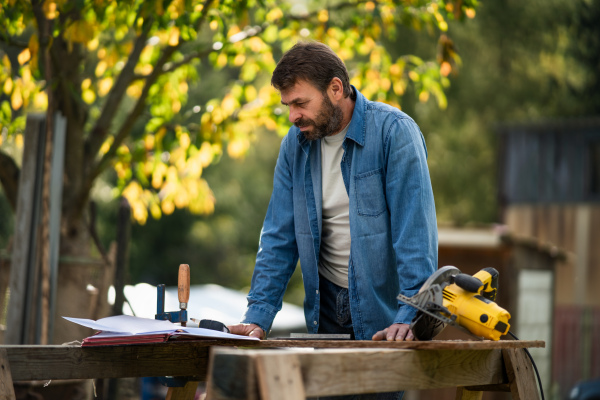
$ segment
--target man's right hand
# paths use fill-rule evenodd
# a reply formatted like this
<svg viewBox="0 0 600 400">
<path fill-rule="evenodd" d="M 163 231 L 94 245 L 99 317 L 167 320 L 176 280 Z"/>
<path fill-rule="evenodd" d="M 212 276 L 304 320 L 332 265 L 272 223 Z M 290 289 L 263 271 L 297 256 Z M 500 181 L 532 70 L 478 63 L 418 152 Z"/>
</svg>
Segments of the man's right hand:
<svg viewBox="0 0 600 400">
<path fill-rule="evenodd" d="M 234 325 L 228 326 L 230 333 L 240 335 L 246 336 L 257 337 L 262 340 L 266 335 L 264 331 L 258 325 L 254 324 L 238 324 Z"/>
</svg>

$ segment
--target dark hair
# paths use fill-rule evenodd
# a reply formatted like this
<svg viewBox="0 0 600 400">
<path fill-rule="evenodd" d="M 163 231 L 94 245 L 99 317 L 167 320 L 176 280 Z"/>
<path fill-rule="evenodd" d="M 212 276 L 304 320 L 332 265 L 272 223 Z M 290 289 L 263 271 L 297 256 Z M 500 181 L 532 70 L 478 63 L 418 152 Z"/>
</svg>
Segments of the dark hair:
<svg viewBox="0 0 600 400">
<path fill-rule="evenodd" d="M 353 93 L 350 85 L 348 72 L 344 63 L 327 45 L 319 42 L 298 42 L 282 56 L 275 69 L 272 76 L 271 83 L 277 90 L 284 91 L 291 88 L 300 80 L 304 80 L 312 84 L 322 92 L 325 92 L 333 78 L 337 77 L 341 80 L 343 85 L 344 97 L 347 97 Z"/>
</svg>

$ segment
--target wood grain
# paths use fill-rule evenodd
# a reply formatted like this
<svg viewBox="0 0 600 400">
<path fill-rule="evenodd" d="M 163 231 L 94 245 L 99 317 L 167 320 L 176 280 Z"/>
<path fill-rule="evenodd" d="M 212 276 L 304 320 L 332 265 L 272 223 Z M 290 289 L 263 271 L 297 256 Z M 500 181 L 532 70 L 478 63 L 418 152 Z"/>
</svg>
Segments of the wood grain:
<svg viewBox="0 0 600 400">
<path fill-rule="evenodd" d="M 508 349 L 502 351 L 510 386 L 510 389 L 513 400 L 532 400 L 540 398 L 533 367 L 524 350 L 520 349 Z"/>
<path fill-rule="evenodd" d="M 117 378 L 124 377 L 165 376 L 190 376 L 204 379 L 207 371 L 208 357 L 208 348 L 206 344 L 185 343 L 185 345 L 168 343 L 162 343 L 158 345 L 138 345 L 94 347 L 64 346 L 2 346 L 8 354 L 13 381 L 63 379 Z"/>
<path fill-rule="evenodd" d="M 481 350 L 426 350 L 416 351 L 397 349 L 354 349 L 290 350 L 286 351 L 256 350 L 237 351 L 232 349 L 214 348 L 214 368 L 211 373 L 210 380 L 222 374 L 236 374 L 234 365 L 242 365 L 249 359 L 262 358 L 261 362 L 266 364 L 279 357 L 298 357 L 306 397 L 382 392 L 389 392 L 401 390 L 497 384 L 504 382 L 501 349 Z M 219 368 L 218 360 L 223 356 L 229 359 L 226 371 Z M 229 393 L 222 398 L 233 399 L 241 398 Z M 239 381 L 243 381 L 244 371 L 239 371 Z"/>
<path fill-rule="evenodd" d="M 0 400 L 16 400 L 11 374 L 10 365 L 8 359 L 7 353 L 5 349 L 0 349 Z"/>
<path fill-rule="evenodd" d="M 284 398 L 287 400 L 305 400 L 306 398 L 302 376 L 300 362 L 295 354 L 288 354 L 285 352 L 276 352 L 276 354 L 269 354 L 266 356 L 257 356 L 255 362 L 256 367 L 258 384 L 261 396 L 261 400 L 279 400 Z"/>
</svg>

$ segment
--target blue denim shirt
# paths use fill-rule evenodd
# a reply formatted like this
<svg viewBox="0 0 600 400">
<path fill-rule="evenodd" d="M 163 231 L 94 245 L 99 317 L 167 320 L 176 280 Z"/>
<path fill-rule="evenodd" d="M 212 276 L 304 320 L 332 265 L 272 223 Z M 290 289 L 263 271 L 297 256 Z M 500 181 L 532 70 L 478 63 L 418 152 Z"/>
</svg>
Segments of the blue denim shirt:
<svg viewBox="0 0 600 400">
<path fill-rule="evenodd" d="M 341 164 L 342 175 L 349 198 L 351 247 L 348 273 L 351 315 L 356 339 L 365 340 L 393 323 L 410 323 L 417 310 L 396 300 L 397 293 L 413 296 L 437 267 L 437 227 L 434 201 L 426 159 L 427 153 L 424 139 L 416 123 L 403 112 L 382 103 L 369 101 L 355 89 L 357 97 L 350 125 L 343 144 L 344 152 Z M 307 141 L 297 127 L 293 126 L 282 141 L 274 175 L 274 186 L 260 238 L 260 243 L 243 322 L 256 324 L 268 332 L 276 314 L 281 308 L 284 292 L 299 258 L 305 287 L 304 311 L 308 332 L 317 333 L 319 324 L 319 280 L 318 267 L 321 236 L 322 206 L 320 141 Z"/>
</svg>

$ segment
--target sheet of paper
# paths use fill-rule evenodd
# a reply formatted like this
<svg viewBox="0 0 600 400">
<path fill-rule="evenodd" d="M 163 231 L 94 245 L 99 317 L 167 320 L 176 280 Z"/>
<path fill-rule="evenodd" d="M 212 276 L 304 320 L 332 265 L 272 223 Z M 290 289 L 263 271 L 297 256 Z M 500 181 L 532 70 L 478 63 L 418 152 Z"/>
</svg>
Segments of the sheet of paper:
<svg viewBox="0 0 600 400">
<path fill-rule="evenodd" d="M 86 319 L 63 317 L 65 319 L 83 326 L 102 331 L 118 332 L 131 334 L 150 333 L 165 333 L 172 332 L 182 327 L 176 325 L 169 321 L 150 319 L 124 315 L 119 315 L 103 318 L 96 321 Z"/>
<path fill-rule="evenodd" d="M 94 337 L 104 337 L 119 336 L 136 335 L 160 333 L 171 333 L 173 337 L 180 336 L 195 336 L 201 338 L 224 338 L 244 340 L 259 340 L 258 338 L 238 335 L 207 329 L 203 328 L 185 327 L 166 321 L 135 317 L 124 315 L 119 315 L 100 319 L 96 321 L 87 319 L 64 317 L 68 321 L 97 330 L 103 331 Z"/>
<path fill-rule="evenodd" d="M 180 334 L 186 336 L 194 336 L 208 338 L 224 338 L 244 340 L 261 340 L 255 337 L 244 336 L 203 328 L 183 327 L 179 329 L 183 332 L 176 332 L 171 336 L 176 336 Z"/>
</svg>

